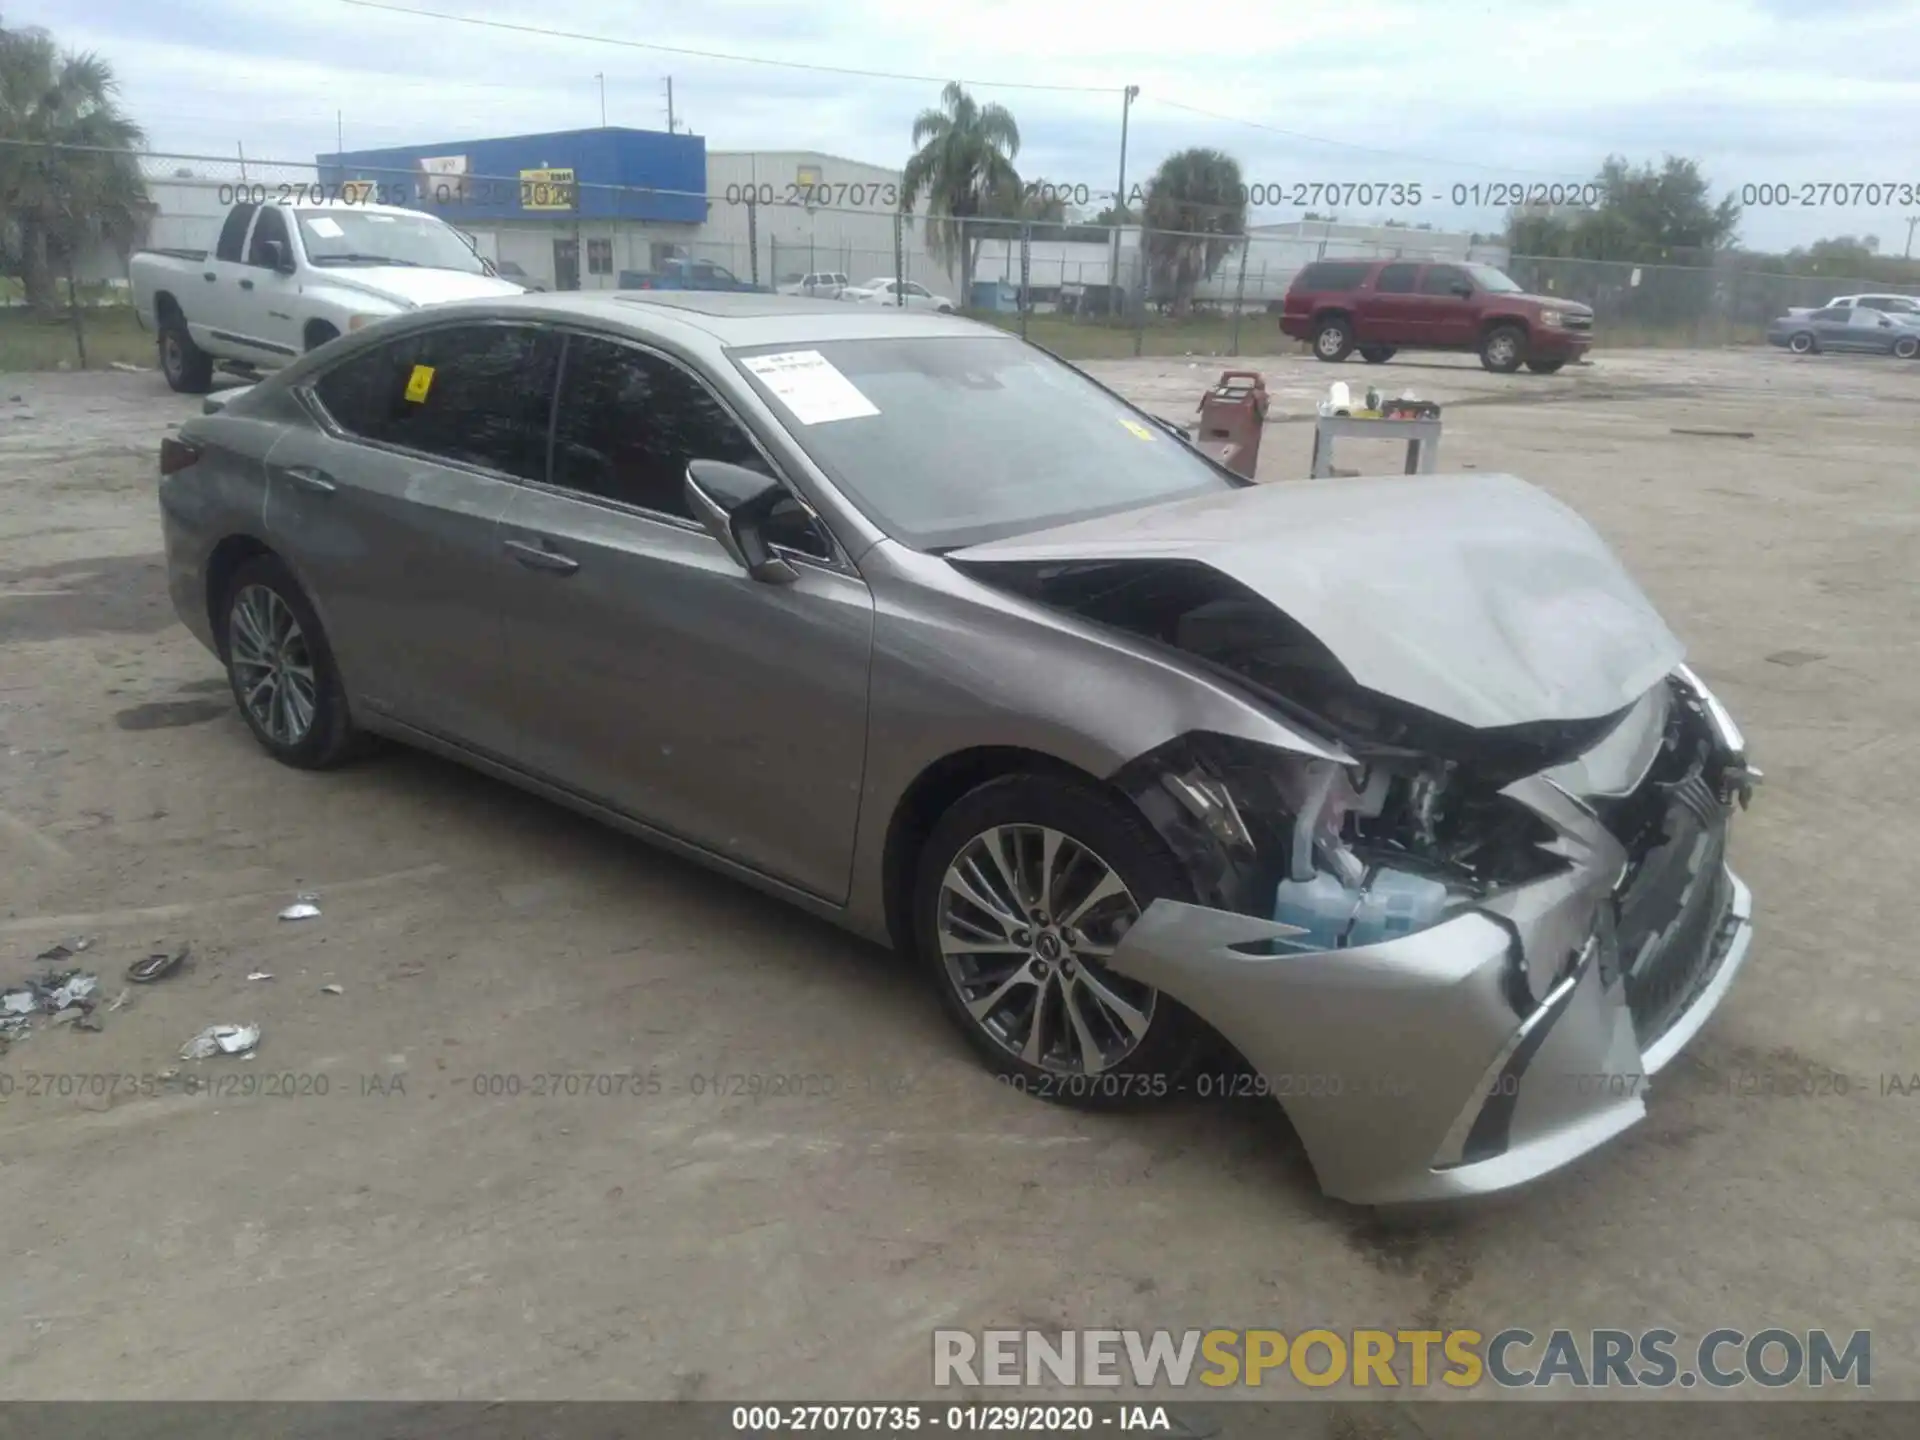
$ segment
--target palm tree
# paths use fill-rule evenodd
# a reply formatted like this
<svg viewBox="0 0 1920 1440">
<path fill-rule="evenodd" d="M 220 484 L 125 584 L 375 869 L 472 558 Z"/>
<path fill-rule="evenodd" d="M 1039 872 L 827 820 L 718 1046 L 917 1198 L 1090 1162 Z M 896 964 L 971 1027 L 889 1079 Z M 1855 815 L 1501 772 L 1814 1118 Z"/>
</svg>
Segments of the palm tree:
<svg viewBox="0 0 1920 1440">
<path fill-rule="evenodd" d="M 1171 297 L 1175 316 L 1187 315 L 1196 285 L 1214 272 L 1245 234 L 1247 195 L 1238 163 L 1222 151 L 1194 147 L 1174 154 L 1161 163 L 1149 185 L 1143 211 L 1149 271 L 1157 294 Z"/>
<path fill-rule="evenodd" d="M 43 315 L 57 309 L 55 281 L 91 240 L 107 239 L 124 251 L 136 241 L 150 208 L 135 151 L 146 143 L 143 130 L 118 109 L 117 85 L 110 66 L 95 54 L 62 52 L 44 29 L 0 30 L 0 143 L 0 161 L 0 239 L 4 244 L 8 271 L 20 275 L 29 305 Z"/>
<path fill-rule="evenodd" d="M 979 105 L 958 82 L 950 82 L 941 93 L 941 108 L 924 110 L 913 123 L 912 138 L 916 149 L 904 169 L 901 186 L 902 209 L 910 214 L 924 191 L 927 197 L 929 249 L 945 264 L 960 263 L 962 304 L 968 303 L 976 253 L 984 235 L 977 225 L 969 235 L 969 219 L 991 215 L 1010 188 L 1017 195 L 1021 181 L 1012 163 L 1020 148 L 1019 130 L 1012 114 L 998 103 Z"/>
</svg>

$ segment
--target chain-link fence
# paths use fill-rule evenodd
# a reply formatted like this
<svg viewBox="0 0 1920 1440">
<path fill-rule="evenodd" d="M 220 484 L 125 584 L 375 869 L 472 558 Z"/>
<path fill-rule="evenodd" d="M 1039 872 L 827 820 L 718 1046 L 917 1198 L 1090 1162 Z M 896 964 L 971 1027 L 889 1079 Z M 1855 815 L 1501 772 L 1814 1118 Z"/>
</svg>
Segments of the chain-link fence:
<svg viewBox="0 0 1920 1440">
<path fill-rule="evenodd" d="M 1138 354 L 1237 355 L 1291 349 L 1274 320 L 1301 267 L 1328 258 L 1481 262 L 1504 267 L 1525 289 L 1590 303 L 1599 345 L 1757 341 L 1768 321 L 1791 307 L 1816 307 L 1838 292 L 1888 289 L 1865 281 L 1761 273 L 1739 254 L 1696 268 L 1515 256 L 1470 236 L 1402 227 L 1298 223 L 1255 228 L 1244 236 L 1003 219 L 960 220 L 897 212 L 887 186 L 835 186 L 832 196 L 742 185 L 721 196 L 576 182 L 572 171 L 545 170 L 506 175 L 455 173 L 428 160 L 404 169 L 141 152 L 117 160 L 137 166 L 145 193 L 132 226 L 82 225 L 82 244 L 51 267 L 10 282 L 0 344 L 0 369 L 149 362 L 153 338 L 135 323 L 133 304 L 139 250 L 171 258 L 216 256 L 223 224 L 234 204 L 386 203 L 435 212 L 463 233 L 478 255 L 508 278 L 544 290 L 613 290 L 642 286 L 747 287 L 969 313 L 1071 357 Z"/>
</svg>

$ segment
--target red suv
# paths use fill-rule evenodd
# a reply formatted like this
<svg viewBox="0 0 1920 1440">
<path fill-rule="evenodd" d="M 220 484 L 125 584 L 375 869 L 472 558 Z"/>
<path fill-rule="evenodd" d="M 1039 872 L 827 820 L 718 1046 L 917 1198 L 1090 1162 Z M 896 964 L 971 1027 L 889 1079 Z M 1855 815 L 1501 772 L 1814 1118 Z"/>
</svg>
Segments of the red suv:
<svg viewBox="0 0 1920 1440">
<path fill-rule="evenodd" d="M 1527 293 L 1500 270 L 1483 264 L 1356 259 L 1318 261 L 1303 268 L 1289 287 L 1280 319 L 1282 333 L 1310 343 L 1320 361 L 1341 362 L 1357 349 L 1368 363 L 1383 363 L 1400 349 L 1476 351 L 1487 369 L 1510 374 L 1524 364 L 1536 373 L 1551 374 L 1591 346 L 1593 311 L 1584 304 Z"/>
</svg>

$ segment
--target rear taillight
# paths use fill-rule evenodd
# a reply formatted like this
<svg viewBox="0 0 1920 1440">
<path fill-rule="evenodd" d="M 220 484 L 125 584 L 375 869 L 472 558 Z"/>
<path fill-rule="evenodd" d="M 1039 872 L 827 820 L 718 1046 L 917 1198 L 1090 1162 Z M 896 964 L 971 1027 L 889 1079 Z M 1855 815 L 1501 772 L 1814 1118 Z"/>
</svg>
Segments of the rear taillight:
<svg viewBox="0 0 1920 1440">
<path fill-rule="evenodd" d="M 170 437 L 166 437 L 161 440 L 160 453 L 160 472 L 163 477 L 175 473 L 192 465 L 200 458 L 201 452 L 195 445 Z"/>
</svg>

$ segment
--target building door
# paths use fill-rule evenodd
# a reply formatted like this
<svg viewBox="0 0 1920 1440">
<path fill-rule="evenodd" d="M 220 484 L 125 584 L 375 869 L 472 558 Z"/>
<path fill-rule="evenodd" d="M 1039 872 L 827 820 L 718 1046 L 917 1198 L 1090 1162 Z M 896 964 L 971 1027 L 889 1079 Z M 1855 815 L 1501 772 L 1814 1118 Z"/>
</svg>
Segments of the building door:
<svg viewBox="0 0 1920 1440">
<path fill-rule="evenodd" d="M 553 242 L 555 285 L 556 291 L 577 291 L 580 287 L 580 245 L 577 238 L 556 238 Z"/>
</svg>

